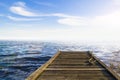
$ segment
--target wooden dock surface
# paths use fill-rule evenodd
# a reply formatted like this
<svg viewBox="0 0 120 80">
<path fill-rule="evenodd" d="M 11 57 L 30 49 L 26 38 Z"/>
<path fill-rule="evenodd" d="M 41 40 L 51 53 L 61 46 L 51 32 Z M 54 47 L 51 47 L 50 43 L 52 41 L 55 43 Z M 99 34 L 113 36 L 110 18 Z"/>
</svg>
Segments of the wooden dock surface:
<svg viewBox="0 0 120 80">
<path fill-rule="evenodd" d="M 39 68 L 29 76 L 26 80 L 120 80 L 120 77 L 113 71 L 93 55 L 88 52 L 71 52 L 59 51 L 58 53 L 53 56 L 55 57 L 52 57 L 49 61 Z"/>
</svg>

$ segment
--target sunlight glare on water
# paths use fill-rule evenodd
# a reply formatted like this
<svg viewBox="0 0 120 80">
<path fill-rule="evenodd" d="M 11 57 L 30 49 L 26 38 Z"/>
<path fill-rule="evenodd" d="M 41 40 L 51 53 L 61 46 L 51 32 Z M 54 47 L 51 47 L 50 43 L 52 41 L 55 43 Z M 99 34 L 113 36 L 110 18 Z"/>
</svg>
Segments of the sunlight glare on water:
<svg viewBox="0 0 120 80">
<path fill-rule="evenodd" d="M 120 66 L 120 45 L 119 45 L 115 43 L 103 43 L 81 42 L 45 42 L 35 41 L 37 42 L 31 41 L 0 41 L 0 80 L 23 80 L 30 74 L 39 67 L 51 58 L 58 50 L 71 51 L 93 51 L 94 55 L 96 56 L 107 65 L 110 66 L 111 62 L 116 67 L 113 69 L 119 73 L 117 70 L 118 70 L 118 66 Z"/>
</svg>

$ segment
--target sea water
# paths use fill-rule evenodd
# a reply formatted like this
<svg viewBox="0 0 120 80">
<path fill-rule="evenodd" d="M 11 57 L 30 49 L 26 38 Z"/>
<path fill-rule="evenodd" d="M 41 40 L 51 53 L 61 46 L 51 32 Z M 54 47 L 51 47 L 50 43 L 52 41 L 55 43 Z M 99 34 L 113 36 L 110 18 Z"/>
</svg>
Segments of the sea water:
<svg viewBox="0 0 120 80">
<path fill-rule="evenodd" d="M 117 67 L 120 66 L 120 47 L 119 43 L 109 42 L 73 42 L 75 41 L 68 42 L 50 41 L 0 41 L 0 80 L 23 80 L 34 71 L 43 64 L 51 58 L 58 50 L 67 51 L 93 51 L 94 55 L 96 56 L 108 66 L 110 66 L 111 63 L 114 64 L 115 68 L 114 72 L 115 71 L 119 74 L 120 71 L 116 71 L 118 70 Z"/>
</svg>

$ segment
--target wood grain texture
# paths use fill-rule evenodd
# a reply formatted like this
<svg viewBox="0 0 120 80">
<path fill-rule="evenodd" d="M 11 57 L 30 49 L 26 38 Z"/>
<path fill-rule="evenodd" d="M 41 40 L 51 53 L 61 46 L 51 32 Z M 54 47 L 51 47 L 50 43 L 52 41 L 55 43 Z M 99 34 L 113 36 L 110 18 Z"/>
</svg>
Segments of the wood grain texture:
<svg viewBox="0 0 120 80">
<path fill-rule="evenodd" d="M 27 80 L 119 80 L 119 77 L 115 75 L 118 75 L 111 70 L 113 69 L 110 69 L 103 63 L 97 58 L 89 52 L 86 51 L 82 52 L 78 52 L 80 51 L 74 52 L 74 51 L 72 52 L 60 51 L 46 63 L 41 67 L 39 68 L 26 79 Z M 93 60 L 95 60 L 97 61 L 93 64 L 90 63 L 89 60 L 92 56 Z"/>
</svg>

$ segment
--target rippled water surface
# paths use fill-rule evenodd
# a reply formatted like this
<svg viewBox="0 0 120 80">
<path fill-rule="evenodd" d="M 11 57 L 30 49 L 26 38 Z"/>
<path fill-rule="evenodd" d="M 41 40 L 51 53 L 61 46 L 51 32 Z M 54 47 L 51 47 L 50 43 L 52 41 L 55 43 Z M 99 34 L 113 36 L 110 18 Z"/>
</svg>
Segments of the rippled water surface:
<svg viewBox="0 0 120 80">
<path fill-rule="evenodd" d="M 95 42 L 60 42 L 56 42 L 50 41 L 52 42 L 33 41 L 0 41 L 0 80 L 24 80 L 26 77 L 40 66 L 50 59 L 58 50 L 73 51 L 89 51 L 87 50 L 93 51 L 95 55 L 107 65 L 110 66 L 111 63 L 114 64 L 115 68 L 115 71 L 119 74 L 120 71 L 116 71 L 119 69 L 116 67 L 120 66 L 120 47 L 119 43 L 103 42 L 105 43 Z"/>
</svg>

